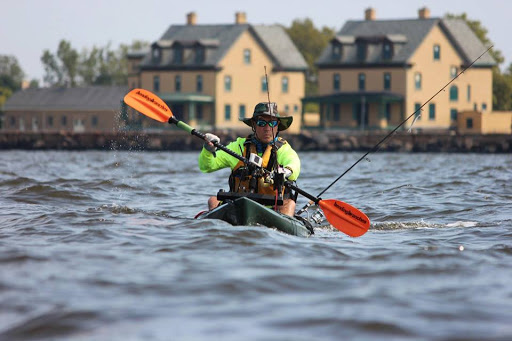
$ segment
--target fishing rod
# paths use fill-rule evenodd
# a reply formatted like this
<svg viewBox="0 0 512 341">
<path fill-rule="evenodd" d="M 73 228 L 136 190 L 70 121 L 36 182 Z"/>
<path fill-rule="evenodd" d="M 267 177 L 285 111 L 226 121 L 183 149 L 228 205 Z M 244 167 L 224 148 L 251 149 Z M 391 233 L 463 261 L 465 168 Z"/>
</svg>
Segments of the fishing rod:
<svg viewBox="0 0 512 341">
<path fill-rule="evenodd" d="M 388 134 L 382 139 L 372 148 L 368 151 L 346 170 L 339 176 L 329 185 L 316 196 L 319 197 L 332 187 L 332 186 L 351 170 L 361 161 L 367 157 L 370 153 L 375 152 L 380 148 L 381 144 L 389 138 L 413 116 L 422 111 L 423 107 L 431 101 L 448 86 L 454 81 L 462 74 L 469 69 L 484 55 L 494 46 L 492 44 L 466 68 L 462 69 L 459 73 L 446 84 L 429 99 L 424 103 L 415 111 L 405 119 L 396 127 Z M 314 202 L 310 201 L 296 213 L 299 215 L 306 211 Z"/>
</svg>

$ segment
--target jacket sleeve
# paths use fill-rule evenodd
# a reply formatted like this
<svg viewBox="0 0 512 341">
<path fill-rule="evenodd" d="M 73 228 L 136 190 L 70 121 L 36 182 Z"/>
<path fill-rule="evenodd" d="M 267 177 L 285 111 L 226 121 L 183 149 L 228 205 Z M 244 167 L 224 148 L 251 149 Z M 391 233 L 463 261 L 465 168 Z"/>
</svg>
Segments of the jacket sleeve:
<svg viewBox="0 0 512 341">
<path fill-rule="evenodd" d="M 292 173 L 288 179 L 293 181 L 297 179 L 300 173 L 300 169 L 301 165 L 300 160 L 298 155 L 288 143 L 285 143 L 278 151 L 277 156 L 277 160 L 279 164 L 286 168 L 291 169 Z"/>
<path fill-rule="evenodd" d="M 200 153 L 198 161 L 200 171 L 204 173 L 208 173 L 216 171 L 228 167 L 232 169 L 235 167 L 239 160 L 221 150 L 216 151 L 215 155 L 207 150 L 203 147 Z M 229 149 L 242 156 L 242 153 L 240 147 L 245 139 L 239 138 L 236 141 L 232 142 L 226 146 Z"/>
</svg>

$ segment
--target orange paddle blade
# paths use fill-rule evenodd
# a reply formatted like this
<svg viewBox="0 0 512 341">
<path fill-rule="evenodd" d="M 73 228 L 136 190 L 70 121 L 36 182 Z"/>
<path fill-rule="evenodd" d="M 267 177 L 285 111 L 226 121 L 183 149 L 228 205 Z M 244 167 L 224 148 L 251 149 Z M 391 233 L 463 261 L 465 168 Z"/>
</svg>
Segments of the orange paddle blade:
<svg viewBox="0 0 512 341">
<path fill-rule="evenodd" d="M 160 122 L 168 122 L 169 118 L 173 116 L 172 112 L 165 102 L 156 95 L 149 91 L 142 89 L 132 89 L 124 98 L 124 102 L 129 106 L 141 113 L 151 118 Z"/>
<path fill-rule="evenodd" d="M 370 226 L 370 221 L 367 216 L 356 208 L 339 200 L 329 199 L 327 200 L 321 200 L 317 203 L 323 211 L 326 218 L 332 226 L 352 237 L 357 237 L 361 236 L 367 232 Z"/>
</svg>

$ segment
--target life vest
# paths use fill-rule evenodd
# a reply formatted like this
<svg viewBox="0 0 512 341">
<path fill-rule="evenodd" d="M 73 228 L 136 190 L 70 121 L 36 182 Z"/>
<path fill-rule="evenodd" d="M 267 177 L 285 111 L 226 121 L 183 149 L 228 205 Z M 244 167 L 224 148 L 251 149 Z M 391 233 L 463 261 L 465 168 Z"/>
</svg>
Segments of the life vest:
<svg viewBox="0 0 512 341">
<path fill-rule="evenodd" d="M 234 167 L 229 179 L 230 192 L 249 193 L 255 193 L 269 195 L 276 195 L 274 185 L 266 174 L 263 173 L 260 169 L 248 166 L 240 160 L 235 167 Z M 277 152 L 280 147 L 287 143 L 285 139 L 279 138 L 274 144 L 269 144 L 261 156 L 262 160 L 262 168 L 271 171 L 275 170 L 278 166 L 277 159 Z M 256 145 L 252 141 L 251 136 L 248 136 L 244 144 L 243 156 L 248 159 L 251 153 L 257 154 Z M 283 196 L 286 188 L 282 185 L 281 194 Z"/>
</svg>

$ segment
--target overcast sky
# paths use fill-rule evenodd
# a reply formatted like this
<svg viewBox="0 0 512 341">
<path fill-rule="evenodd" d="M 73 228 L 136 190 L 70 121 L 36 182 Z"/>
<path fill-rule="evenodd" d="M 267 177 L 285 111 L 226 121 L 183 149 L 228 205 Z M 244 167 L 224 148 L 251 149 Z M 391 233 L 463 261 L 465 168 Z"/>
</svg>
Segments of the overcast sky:
<svg viewBox="0 0 512 341">
<path fill-rule="evenodd" d="M 502 70 L 512 62 L 511 28 L 512 0 L 371 0 L 365 1 L 339 0 L 293 1 L 266 0 L 252 1 L 228 0 L 207 1 L 191 0 L 180 1 L 172 0 L 163 1 L 151 0 L 17 0 L 13 1 L 1 0 L 0 23 L 0 54 L 15 55 L 28 79 L 42 79 L 44 72 L 40 58 L 46 48 L 55 53 L 60 40 L 65 39 L 71 42 L 72 46 L 79 51 L 97 46 L 106 46 L 109 42 L 114 50 L 121 44 L 129 44 L 134 40 L 143 40 L 151 42 L 158 40 L 171 24 L 186 24 L 186 14 L 192 11 L 196 12 L 198 24 L 225 24 L 234 22 L 235 12 L 242 11 L 246 13 L 248 22 L 252 24 L 281 24 L 289 27 L 294 19 L 310 18 L 317 28 L 328 26 L 338 32 L 346 20 L 363 20 L 365 8 L 372 7 L 376 10 L 377 19 L 394 19 L 417 18 L 418 9 L 425 6 L 430 9 L 432 17 L 443 17 L 446 13 L 459 14 L 466 13 L 471 20 L 479 20 L 488 31 L 488 36 L 496 48 L 506 57 Z"/>
</svg>

